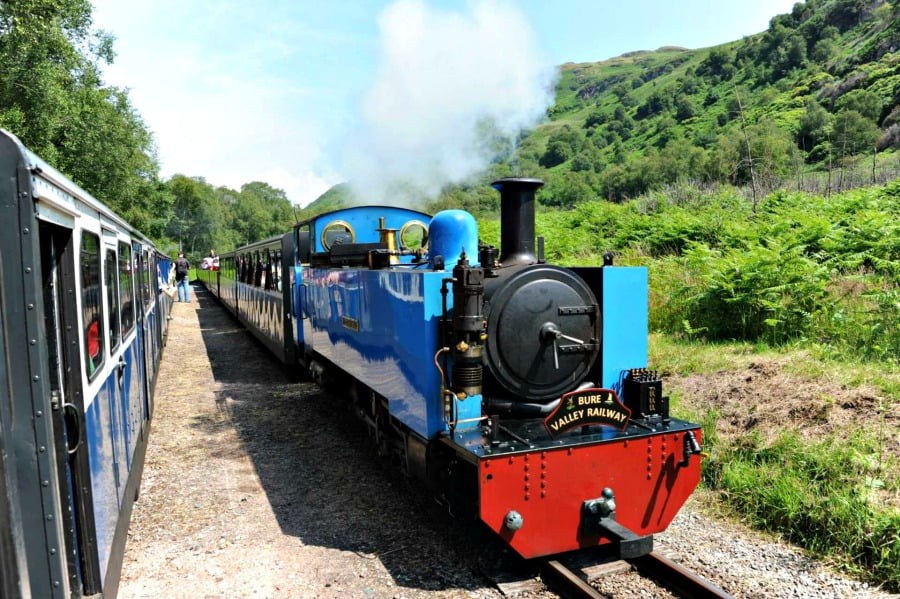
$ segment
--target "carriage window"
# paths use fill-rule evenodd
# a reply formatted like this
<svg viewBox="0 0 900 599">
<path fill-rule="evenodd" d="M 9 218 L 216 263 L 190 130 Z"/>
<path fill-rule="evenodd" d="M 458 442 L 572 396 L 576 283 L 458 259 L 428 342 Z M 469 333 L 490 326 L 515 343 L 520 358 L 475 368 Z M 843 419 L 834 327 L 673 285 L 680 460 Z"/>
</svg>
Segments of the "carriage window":
<svg viewBox="0 0 900 599">
<path fill-rule="evenodd" d="M 119 273 L 119 292 L 121 304 L 121 328 L 123 337 L 131 331 L 134 325 L 134 299 L 133 276 L 131 265 L 131 249 L 129 245 L 125 243 L 119 243 L 118 249 L 119 261 L 118 259 Z"/>
<path fill-rule="evenodd" d="M 151 293 L 150 274 L 150 268 L 149 255 L 148 251 L 143 251 L 143 258 L 141 277 L 143 292 L 143 302 L 145 311 L 150 308 L 153 296 Z"/>
<path fill-rule="evenodd" d="M 271 289 L 281 291 L 281 250 L 275 250 L 272 254 L 272 269 L 271 267 L 272 276 Z"/>
<path fill-rule="evenodd" d="M 87 232 L 82 232 L 80 256 L 82 311 L 84 330 L 85 365 L 89 378 L 93 378 L 103 361 L 104 351 L 104 338 L 101 293 L 100 244 L 98 235 Z"/>
<path fill-rule="evenodd" d="M 105 275 L 107 299 L 107 303 L 109 308 L 109 328 L 110 347 L 113 351 L 118 347 L 121 340 L 120 317 L 119 290 L 117 282 L 117 268 L 116 251 L 113 249 L 106 249 Z"/>
<path fill-rule="evenodd" d="M 252 253 L 252 258 L 254 266 L 254 270 L 253 285 L 257 287 L 261 287 L 263 280 L 263 268 L 262 257 L 258 251 Z"/>
<path fill-rule="evenodd" d="M 263 279 L 262 283 L 265 289 L 269 290 L 274 288 L 273 273 L 273 259 L 271 251 L 267 249 L 264 253 L 264 262 L 265 266 L 263 274 Z"/>
</svg>

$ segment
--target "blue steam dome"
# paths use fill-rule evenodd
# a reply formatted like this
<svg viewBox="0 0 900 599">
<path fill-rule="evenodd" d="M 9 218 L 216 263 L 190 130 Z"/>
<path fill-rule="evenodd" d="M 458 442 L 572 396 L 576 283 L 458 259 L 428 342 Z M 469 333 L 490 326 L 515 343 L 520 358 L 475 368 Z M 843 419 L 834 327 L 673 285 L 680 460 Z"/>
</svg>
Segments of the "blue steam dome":
<svg viewBox="0 0 900 599">
<path fill-rule="evenodd" d="M 446 269 L 452 269 L 459 259 L 464 250 L 470 264 L 478 262 L 478 227 L 475 218 L 468 212 L 461 210 L 446 210 L 440 212 L 433 217 L 429 226 L 428 235 L 431 266 L 434 267 L 434 256 L 443 256 Z"/>
</svg>

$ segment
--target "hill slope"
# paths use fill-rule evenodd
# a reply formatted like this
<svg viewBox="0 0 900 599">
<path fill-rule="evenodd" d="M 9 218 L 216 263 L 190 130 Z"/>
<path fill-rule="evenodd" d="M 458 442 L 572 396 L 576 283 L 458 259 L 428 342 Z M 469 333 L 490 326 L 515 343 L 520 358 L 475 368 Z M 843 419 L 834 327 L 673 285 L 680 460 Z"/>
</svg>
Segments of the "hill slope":
<svg viewBox="0 0 900 599">
<path fill-rule="evenodd" d="M 630 53 L 600 62 L 562 65 L 555 103 L 544 122 L 522 139 L 514 156 L 497 156 L 489 172 L 470 187 L 449 188 L 433 207 L 457 206 L 492 211 L 497 207 L 474 190 L 498 175 L 519 174 L 542 177 L 548 183 L 538 196 L 544 204 L 568 207 L 599 196 L 616 201 L 680 180 L 752 186 L 753 190 L 771 190 L 806 172 L 851 168 L 855 156 L 871 154 L 874 148 L 888 157 L 900 146 L 900 4 L 877 0 L 810 0 L 795 5 L 791 13 L 775 16 L 764 33 L 711 48 L 692 50 L 674 47 Z M 900 167 L 895 165 L 880 179 L 897 177 Z M 333 207 L 334 194 L 328 193 L 328 204 Z M 308 208 L 319 211 L 318 200 Z"/>
</svg>

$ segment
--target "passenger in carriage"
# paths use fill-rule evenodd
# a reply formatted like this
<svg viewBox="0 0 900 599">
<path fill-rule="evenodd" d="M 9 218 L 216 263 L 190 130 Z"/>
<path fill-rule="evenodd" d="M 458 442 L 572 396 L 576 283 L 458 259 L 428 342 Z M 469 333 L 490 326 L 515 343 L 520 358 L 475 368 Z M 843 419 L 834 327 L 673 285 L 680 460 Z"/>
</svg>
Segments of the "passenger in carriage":
<svg viewBox="0 0 900 599">
<path fill-rule="evenodd" d="M 92 376 L 101 360 L 100 355 L 101 344 L 100 337 L 100 329 L 99 320 L 95 319 L 87 326 L 86 337 L 88 356 L 87 364 L 88 368 L 88 375 Z"/>
<path fill-rule="evenodd" d="M 168 281 L 164 281 L 161 272 L 159 265 L 157 265 L 158 289 L 164 293 L 171 298 L 174 299 L 177 292 L 175 286 L 171 284 L 171 269 L 170 272 L 170 276 Z"/>
<path fill-rule="evenodd" d="M 216 255 L 214 250 L 210 250 L 210 255 L 204 258 L 201 263 L 201 270 L 208 270 L 219 271 L 219 257 Z"/>
</svg>

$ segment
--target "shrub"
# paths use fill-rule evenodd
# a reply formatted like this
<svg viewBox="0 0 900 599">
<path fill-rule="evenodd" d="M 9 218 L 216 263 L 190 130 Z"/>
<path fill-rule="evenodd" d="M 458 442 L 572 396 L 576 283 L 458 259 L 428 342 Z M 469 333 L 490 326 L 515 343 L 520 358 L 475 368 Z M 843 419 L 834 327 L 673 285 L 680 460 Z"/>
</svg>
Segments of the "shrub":
<svg viewBox="0 0 900 599">
<path fill-rule="evenodd" d="M 809 335 L 816 314 L 827 308 L 828 270 L 807 257 L 803 245 L 787 245 L 774 238 L 743 248 L 712 249 L 704 243 L 694 243 L 677 262 L 681 267 L 691 272 L 692 286 L 673 291 L 676 304 L 680 304 L 680 313 L 673 320 L 679 324 L 686 320 L 695 328 L 703 327 L 711 339 L 765 340 L 775 344 Z M 673 318 L 666 319 L 671 327 Z"/>
</svg>

